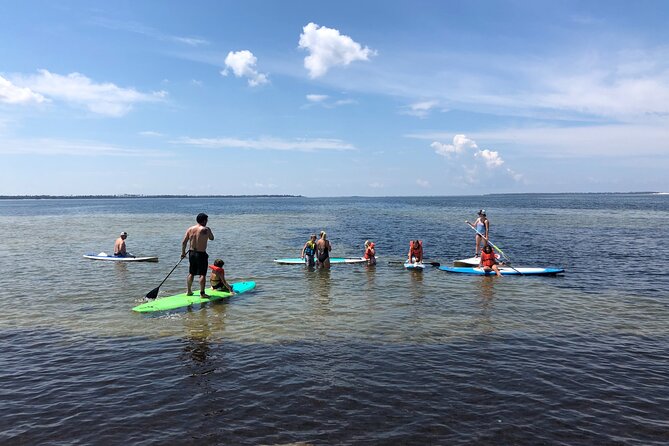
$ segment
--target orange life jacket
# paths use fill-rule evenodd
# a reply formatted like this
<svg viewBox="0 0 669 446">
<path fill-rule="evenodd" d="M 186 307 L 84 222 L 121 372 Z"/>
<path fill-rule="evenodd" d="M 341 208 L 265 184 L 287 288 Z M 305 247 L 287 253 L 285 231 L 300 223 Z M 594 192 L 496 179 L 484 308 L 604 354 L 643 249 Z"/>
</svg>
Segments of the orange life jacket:
<svg viewBox="0 0 669 446">
<path fill-rule="evenodd" d="M 209 265 L 208 267 L 214 271 L 217 272 L 224 272 L 224 269 L 220 267 L 213 265 Z"/>
<path fill-rule="evenodd" d="M 485 267 L 491 267 L 495 264 L 497 263 L 495 254 L 491 249 L 491 253 L 486 253 L 484 250 L 481 254 L 481 265 Z"/>
</svg>

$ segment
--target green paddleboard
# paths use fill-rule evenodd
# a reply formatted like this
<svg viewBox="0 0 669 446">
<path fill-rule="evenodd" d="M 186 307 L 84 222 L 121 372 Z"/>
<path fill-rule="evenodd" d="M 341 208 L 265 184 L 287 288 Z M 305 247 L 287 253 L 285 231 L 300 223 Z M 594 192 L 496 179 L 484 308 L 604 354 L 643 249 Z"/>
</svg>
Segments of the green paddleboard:
<svg viewBox="0 0 669 446">
<path fill-rule="evenodd" d="M 161 298 L 148 302 L 142 304 L 132 308 L 133 311 L 142 313 L 171 310 L 190 306 L 190 305 L 206 303 L 230 297 L 234 294 L 227 292 L 210 289 L 207 289 L 206 292 L 210 298 L 201 298 L 198 292 L 189 297 L 185 293 Z M 235 294 L 240 294 L 254 289 L 256 284 L 253 280 L 246 282 L 239 282 L 231 284 Z"/>
</svg>

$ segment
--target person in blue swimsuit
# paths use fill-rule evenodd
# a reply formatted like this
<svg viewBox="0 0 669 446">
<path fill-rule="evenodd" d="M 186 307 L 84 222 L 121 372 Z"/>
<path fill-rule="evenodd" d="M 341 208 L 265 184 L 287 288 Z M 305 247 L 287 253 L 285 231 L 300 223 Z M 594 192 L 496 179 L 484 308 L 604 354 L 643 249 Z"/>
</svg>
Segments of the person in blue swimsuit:
<svg viewBox="0 0 669 446">
<path fill-rule="evenodd" d="M 480 252 L 487 243 L 487 240 L 489 236 L 489 221 L 486 216 L 486 211 L 482 208 L 478 213 L 478 217 L 474 224 L 477 233 L 476 236 L 475 257 L 480 257 Z"/>
</svg>

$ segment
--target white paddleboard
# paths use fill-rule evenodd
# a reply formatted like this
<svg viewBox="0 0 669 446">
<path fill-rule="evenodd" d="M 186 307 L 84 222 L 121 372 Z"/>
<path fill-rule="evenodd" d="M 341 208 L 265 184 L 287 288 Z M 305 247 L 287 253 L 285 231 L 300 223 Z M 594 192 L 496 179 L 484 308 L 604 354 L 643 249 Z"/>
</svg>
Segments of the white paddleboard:
<svg viewBox="0 0 669 446">
<path fill-rule="evenodd" d="M 423 270 L 425 268 L 425 264 L 422 262 L 408 262 L 408 261 L 404 263 L 404 267 L 407 269 L 419 270 Z"/>
<path fill-rule="evenodd" d="M 111 261 L 120 262 L 158 262 L 158 256 L 146 256 L 138 257 L 140 256 L 132 257 L 124 257 L 109 255 L 103 252 L 102 252 L 98 254 L 91 253 L 83 255 L 83 257 L 88 259 L 95 260 Z"/>
<path fill-rule="evenodd" d="M 478 257 L 473 257 L 464 259 L 456 260 L 453 261 L 453 265 L 457 267 L 478 267 L 480 260 L 480 256 Z M 495 253 L 495 258 L 499 261 L 501 256 L 497 253 Z"/>
</svg>

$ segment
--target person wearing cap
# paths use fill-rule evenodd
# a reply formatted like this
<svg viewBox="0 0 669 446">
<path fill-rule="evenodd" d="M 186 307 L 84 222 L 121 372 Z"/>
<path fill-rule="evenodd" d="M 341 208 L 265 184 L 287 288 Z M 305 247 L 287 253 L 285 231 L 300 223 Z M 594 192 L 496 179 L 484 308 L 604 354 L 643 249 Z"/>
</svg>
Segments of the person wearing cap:
<svg viewBox="0 0 669 446">
<path fill-rule="evenodd" d="M 480 257 L 480 252 L 487 243 L 489 231 L 489 221 L 486 216 L 486 211 L 482 209 L 478 211 L 478 217 L 474 224 L 474 227 L 477 233 L 476 236 L 475 257 Z"/>
<path fill-rule="evenodd" d="M 127 232 L 123 231 L 120 235 L 116 240 L 114 246 L 114 256 L 119 257 L 135 257 L 127 253 L 125 241 L 127 237 Z"/>
</svg>

